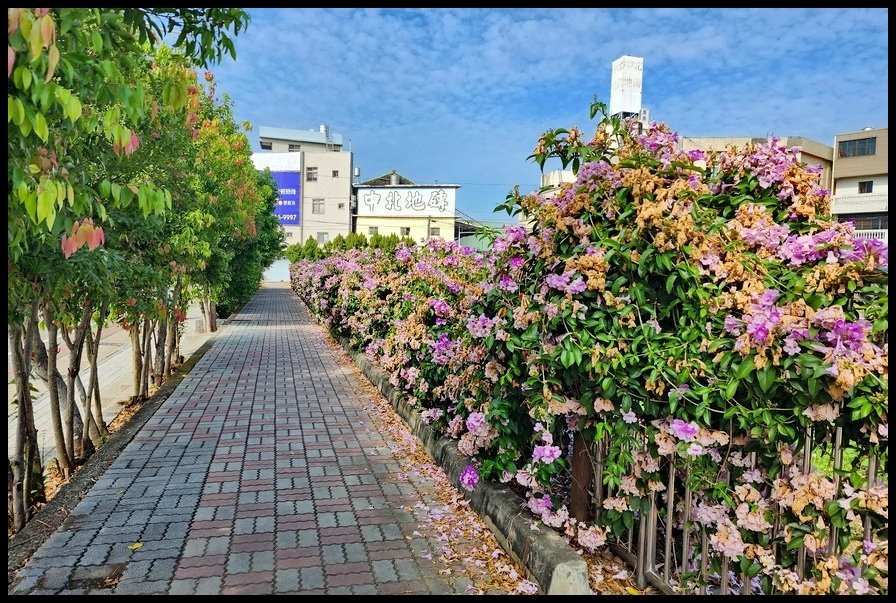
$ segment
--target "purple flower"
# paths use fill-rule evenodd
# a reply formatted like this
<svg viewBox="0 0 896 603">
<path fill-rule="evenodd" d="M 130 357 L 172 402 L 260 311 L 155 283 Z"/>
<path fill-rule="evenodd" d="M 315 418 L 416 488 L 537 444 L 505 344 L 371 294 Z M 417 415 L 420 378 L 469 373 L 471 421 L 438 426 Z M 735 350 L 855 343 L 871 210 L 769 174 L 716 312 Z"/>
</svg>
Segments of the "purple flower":
<svg viewBox="0 0 896 603">
<path fill-rule="evenodd" d="M 538 498 L 534 497 L 530 498 L 527 504 L 530 510 L 536 515 L 540 515 L 544 512 L 553 509 L 553 503 L 550 497 L 546 494 Z"/>
<path fill-rule="evenodd" d="M 800 347 L 794 338 L 790 337 L 787 337 L 784 343 L 783 350 L 790 356 L 794 355 L 800 352 Z"/>
<path fill-rule="evenodd" d="M 587 288 L 584 281 L 580 276 L 576 280 L 571 283 L 566 287 L 565 291 L 570 294 L 577 294 L 583 292 Z"/>
<path fill-rule="evenodd" d="M 477 432 L 481 427 L 485 426 L 485 414 L 477 412 L 472 412 L 468 417 L 466 421 L 466 427 L 469 432 Z"/>
<path fill-rule="evenodd" d="M 498 284 L 498 286 L 501 290 L 512 293 L 518 290 L 518 286 L 517 284 L 510 275 L 505 274 L 500 277 Z"/>
<path fill-rule="evenodd" d="M 434 422 L 444 414 L 442 410 L 435 408 L 424 410 L 421 414 L 421 418 L 424 423 L 428 425 Z"/>
<path fill-rule="evenodd" d="M 549 287 L 560 290 L 565 290 L 569 283 L 568 277 L 564 275 L 551 274 L 546 277 L 545 282 Z"/>
<path fill-rule="evenodd" d="M 524 265 L 525 261 L 523 257 L 515 256 L 509 259 L 509 264 L 512 269 L 516 270 L 520 268 Z"/>
<path fill-rule="evenodd" d="M 750 470 L 746 471 L 742 474 L 742 481 L 749 483 L 760 483 L 762 480 L 761 470 L 755 468 Z"/>
<path fill-rule="evenodd" d="M 458 343 L 452 340 L 446 333 L 441 333 L 433 346 L 433 360 L 436 364 L 443 365 L 448 364 L 455 354 Z"/>
<path fill-rule="evenodd" d="M 449 314 L 451 309 L 448 303 L 441 299 L 434 299 L 429 301 L 429 304 L 437 316 L 445 316 Z"/>
<path fill-rule="evenodd" d="M 689 445 L 687 450 L 687 454 L 694 457 L 702 455 L 704 451 L 704 447 L 697 443 L 693 443 Z"/>
<path fill-rule="evenodd" d="M 724 327 L 725 331 L 731 334 L 736 336 L 740 335 L 743 322 L 739 319 L 731 315 L 727 315 L 724 321 Z"/>
<path fill-rule="evenodd" d="M 535 462 L 541 462 L 545 464 L 548 464 L 559 458 L 561 451 L 559 447 L 550 445 L 541 445 L 539 446 L 535 446 L 532 457 Z"/>
<path fill-rule="evenodd" d="M 670 429 L 673 435 L 680 440 L 685 441 L 690 441 L 695 438 L 699 430 L 698 426 L 692 422 L 688 423 L 680 419 L 674 419 L 670 425 Z"/>
<path fill-rule="evenodd" d="M 493 327 L 497 321 L 497 319 L 490 319 L 483 314 L 481 314 L 477 317 L 471 316 L 467 319 L 467 327 L 472 336 L 478 338 L 482 338 L 486 337 L 490 334 Z"/>
<path fill-rule="evenodd" d="M 479 475 L 476 469 L 472 465 L 468 465 L 460 472 L 460 483 L 463 488 L 468 491 L 472 491 L 475 487 L 479 480 Z"/>
<path fill-rule="evenodd" d="M 622 414 L 622 418 L 625 423 L 630 424 L 637 423 L 638 420 L 636 414 L 631 410 Z"/>
<path fill-rule="evenodd" d="M 863 549 L 865 553 L 865 554 L 869 554 L 874 551 L 877 547 L 872 541 L 868 540 L 863 540 Z"/>
</svg>

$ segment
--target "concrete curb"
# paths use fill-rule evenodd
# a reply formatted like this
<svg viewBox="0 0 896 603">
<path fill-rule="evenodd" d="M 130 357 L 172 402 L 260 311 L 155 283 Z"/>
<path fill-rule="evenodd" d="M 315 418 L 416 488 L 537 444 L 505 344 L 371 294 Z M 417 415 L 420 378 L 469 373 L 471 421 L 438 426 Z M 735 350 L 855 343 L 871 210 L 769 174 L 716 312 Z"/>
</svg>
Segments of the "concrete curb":
<svg viewBox="0 0 896 603">
<path fill-rule="evenodd" d="M 465 493 L 470 505 L 484 520 L 506 551 L 520 563 L 546 594 L 569 595 L 593 594 L 589 586 L 587 564 L 565 539 L 548 526 L 534 530 L 530 527 L 535 518 L 528 510 L 523 499 L 498 483 L 481 481 L 471 493 Z M 457 449 L 455 442 L 439 435 L 422 421 L 421 413 L 405 401 L 403 393 L 391 385 L 386 373 L 371 363 L 362 353 L 352 351 L 347 340 L 330 332 L 334 338 L 350 356 L 361 371 L 380 391 L 460 492 L 466 492 L 460 487 L 459 474 L 472 461 Z"/>
</svg>

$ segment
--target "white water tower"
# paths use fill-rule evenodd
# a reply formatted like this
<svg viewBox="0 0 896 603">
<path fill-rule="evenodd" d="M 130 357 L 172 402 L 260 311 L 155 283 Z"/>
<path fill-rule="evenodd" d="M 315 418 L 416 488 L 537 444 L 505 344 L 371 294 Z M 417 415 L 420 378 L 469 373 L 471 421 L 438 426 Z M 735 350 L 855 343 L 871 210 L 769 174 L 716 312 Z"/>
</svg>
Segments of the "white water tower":
<svg viewBox="0 0 896 603">
<path fill-rule="evenodd" d="M 643 58 L 624 55 L 612 62 L 611 89 L 609 107 L 609 115 L 619 115 L 624 118 L 633 115 L 638 116 L 641 110 L 643 71 Z"/>
</svg>

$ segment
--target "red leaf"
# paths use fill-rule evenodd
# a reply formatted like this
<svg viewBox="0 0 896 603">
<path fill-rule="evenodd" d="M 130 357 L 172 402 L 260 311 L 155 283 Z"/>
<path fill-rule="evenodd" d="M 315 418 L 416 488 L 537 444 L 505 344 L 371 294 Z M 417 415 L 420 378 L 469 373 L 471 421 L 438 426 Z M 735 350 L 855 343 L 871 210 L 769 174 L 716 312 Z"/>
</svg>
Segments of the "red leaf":
<svg viewBox="0 0 896 603">
<path fill-rule="evenodd" d="M 92 251 L 101 246 L 104 242 L 104 230 L 100 227 L 94 227 L 92 232 L 89 236 L 87 243 L 88 249 Z"/>
<path fill-rule="evenodd" d="M 60 58 L 60 55 L 57 47 L 54 43 L 49 49 L 48 58 L 48 65 L 45 80 L 48 83 L 53 77 Z"/>
<path fill-rule="evenodd" d="M 8 36 L 12 36 L 19 28 L 19 23 L 21 16 L 22 8 L 9 8 L 8 11 Z"/>
<path fill-rule="evenodd" d="M 44 46 L 48 48 L 53 44 L 55 37 L 55 23 L 50 15 L 45 14 L 40 20 L 41 35 Z"/>
<path fill-rule="evenodd" d="M 77 246 L 74 241 L 68 238 L 64 233 L 62 236 L 61 247 L 65 258 L 67 259 L 73 255 L 77 249 Z"/>
</svg>

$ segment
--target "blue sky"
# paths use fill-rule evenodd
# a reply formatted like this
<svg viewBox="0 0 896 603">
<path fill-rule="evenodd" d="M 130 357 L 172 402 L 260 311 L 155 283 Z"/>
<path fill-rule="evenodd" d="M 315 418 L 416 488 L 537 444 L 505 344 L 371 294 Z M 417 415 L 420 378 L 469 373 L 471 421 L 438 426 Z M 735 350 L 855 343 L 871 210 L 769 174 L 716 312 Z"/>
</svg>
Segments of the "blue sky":
<svg viewBox="0 0 896 603">
<path fill-rule="evenodd" d="M 349 139 L 364 180 L 395 170 L 417 182 L 459 183 L 458 209 L 481 219 L 506 217 L 491 212 L 516 183 L 525 192 L 538 188 L 539 168 L 527 160 L 540 133 L 550 128 L 576 126 L 591 132 L 588 110 L 593 95 L 608 102 L 612 61 L 624 53 L 644 58 L 643 102 L 653 120 L 665 122 L 684 136 L 805 136 L 832 145 L 835 133 L 888 125 L 888 11 L 884 9 L 315 9 L 249 9 L 252 23 L 236 40 L 238 58 L 217 66 L 218 90 L 232 97 L 237 119 L 260 125 L 312 130 L 322 123 Z M 250 135 L 257 150 L 257 132 Z"/>
</svg>

